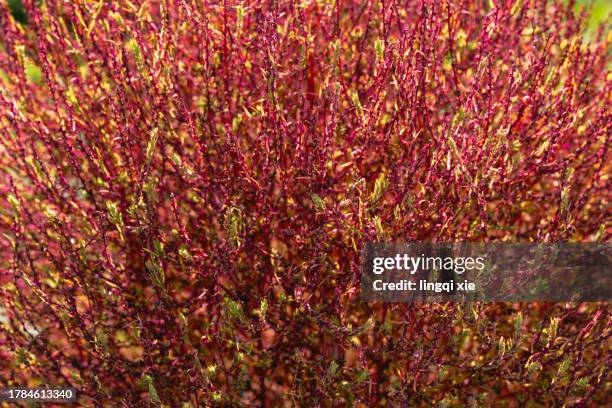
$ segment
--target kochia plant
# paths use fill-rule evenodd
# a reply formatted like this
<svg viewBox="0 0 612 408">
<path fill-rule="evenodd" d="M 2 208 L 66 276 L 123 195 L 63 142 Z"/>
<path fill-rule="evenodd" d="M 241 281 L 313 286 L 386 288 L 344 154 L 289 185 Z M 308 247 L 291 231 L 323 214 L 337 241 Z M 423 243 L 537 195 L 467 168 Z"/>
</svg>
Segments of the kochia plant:
<svg viewBox="0 0 612 408">
<path fill-rule="evenodd" d="M 448 406 L 603 405 L 610 392 L 610 312 L 607 304 L 368 304 L 359 300 L 359 252 L 365 241 L 609 241 L 610 193 L 610 37 L 603 27 L 587 41 L 583 38 L 585 14 L 575 15 L 573 1 L 358 1 L 334 0 L 114 1 L 0 1 L 0 366 L 0 387 L 44 384 L 77 388 L 83 406 L 330 406 L 335 405 Z"/>
</svg>

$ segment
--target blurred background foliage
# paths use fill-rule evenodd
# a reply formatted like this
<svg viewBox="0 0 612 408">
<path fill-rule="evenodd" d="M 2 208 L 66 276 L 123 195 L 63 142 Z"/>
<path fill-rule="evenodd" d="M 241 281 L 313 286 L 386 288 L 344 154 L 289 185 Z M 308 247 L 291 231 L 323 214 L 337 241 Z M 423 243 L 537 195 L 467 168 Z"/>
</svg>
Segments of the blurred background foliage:
<svg viewBox="0 0 612 408">
<path fill-rule="evenodd" d="M 588 31 L 591 33 L 596 30 L 600 24 L 605 24 L 605 30 L 610 32 L 610 16 L 612 13 L 612 0 L 576 0 L 576 12 L 584 7 L 588 9 L 591 5 L 588 27 Z"/>
<path fill-rule="evenodd" d="M 596 29 L 600 24 L 605 23 L 606 25 L 606 31 L 610 29 L 609 18 L 612 11 L 612 0 L 576 0 L 576 11 L 578 11 L 585 7 L 588 8 L 592 6 L 592 8 L 588 25 L 591 32 Z M 8 0 L 9 7 L 10 7 L 14 18 L 22 24 L 27 24 L 27 15 L 22 0 Z"/>
<path fill-rule="evenodd" d="M 590 7 L 591 3 L 593 5 L 590 16 L 589 23 L 589 29 L 592 30 L 596 29 L 600 24 L 605 23 L 606 25 L 606 30 L 610 30 L 609 18 L 612 11 L 612 0 L 577 0 L 576 10 L 578 10 L 583 7 Z"/>
<path fill-rule="evenodd" d="M 27 24 L 27 16 L 22 0 L 8 0 L 8 4 L 11 10 L 13 16 L 15 20 L 23 24 Z"/>
</svg>

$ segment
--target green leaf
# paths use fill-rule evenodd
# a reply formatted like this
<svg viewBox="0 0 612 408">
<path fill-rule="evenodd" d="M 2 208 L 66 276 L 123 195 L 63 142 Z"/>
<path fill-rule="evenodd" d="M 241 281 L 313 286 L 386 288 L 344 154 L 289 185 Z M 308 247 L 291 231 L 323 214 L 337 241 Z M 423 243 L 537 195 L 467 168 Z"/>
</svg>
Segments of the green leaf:
<svg viewBox="0 0 612 408">
<path fill-rule="evenodd" d="M 532 355 L 528 360 L 525 366 L 529 373 L 533 373 L 539 371 L 543 368 L 541 363 L 537 361 L 532 361 Z"/>
<path fill-rule="evenodd" d="M 557 334 L 558 325 L 560 321 L 560 318 L 556 317 L 555 318 L 551 318 L 549 326 L 546 330 L 547 335 L 548 339 L 548 345 L 549 345 L 553 344 Z"/>
<path fill-rule="evenodd" d="M 152 377 L 148 375 L 144 375 L 142 378 L 141 383 L 144 386 L 148 388 L 149 397 L 153 403 L 157 404 L 161 404 L 161 400 L 160 399 L 157 391 L 154 384 Z"/>
<path fill-rule="evenodd" d="M 146 156 L 147 166 L 150 162 L 152 157 L 157 143 L 159 131 L 159 130 L 156 126 L 151 132 L 150 138 L 146 149 Z"/>
<path fill-rule="evenodd" d="M 581 377 L 576 383 L 576 387 L 580 389 L 588 387 L 589 381 L 588 377 Z"/>
<path fill-rule="evenodd" d="M 510 11 L 511 15 L 515 15 L 522 7 L 522 0 L 516 0 Z"/>
<path fill-rule="evenodd" d="M 37 66 L 37 65 L 30 61 L 25 62 L 25 68 L 26 74 L 29 80 L 34 83 L 39 85 L 42 81 L 42 72 L 41 68 Z"/>
<path fill-rule="evenodd" d="M 364 111 L 357 92 L 355 91 L 350 91 L 350 96 L 357 113 L 358 117 L 363 118 L 364 116 Z"/>
<path fill-rule="evenodd" d="M 312 194 L 311 197 L 312 200 L 315 208 L 318 212 L 322 212 L 325 211 L 325 205 L 321 197 L 317 194 Z"/>
<path fill-rule="evenodd" d="M 356 383 L 357 385 L 361 385 L 363 382 L 367 380 L 369 376 L 369 372 L 366 370 L 362 370 L 359 374 L 356 379 Z"/>
<path fill-rule="evenodd" d="M 242 246 L 243 240 L 241 236 L 244 226 L 243 216 L 241 210 L 235 207 L 231 207 L 226 211 L 225 218 L 225 224 L 227 237 L 229 241 L 234 247 L 239 248 Z"/>
<path fill-rule="evenodd" d="M 353 336 L 358 336 L 367 332 L 373 327 L 375 322 L 373 317 L 370 317 L 364 324 L 363 326 L 362 326 L 353 333 Z"/>
<path fill-rule="evenodd" d="M 187 260 L 192 260 L 192 257 L 187 248 L 183 245 L 179 248 L 178 252 L 179 256 L 184 259 Z"/>
<path fill-rule="evenodd" d="M 500 337 L 498 344 L 498 357 L 502 359 L 506 351 L 506 343 L 504 337 Z"/>
<path fill-rule="evenodd" d="M 377 38 L 375 42 L 375 50 L 377 62 L 383 60 L 385 46 L 383 40 L 379 38 Z"/>
<path fill-rule="evenodd" d="M 269 306 L 268 302 L 266 298 L 263 298 L 260 303 L 260 306 L 258 311 L 257 312 L 261 320 L 265 320 L 266 314 Z"/>
<path fill-rule="evenodd" d="M 26 349 L 22 347 L 21 347 L 19 348 L 18 348 L 15 354 L 15 361 L 16 365 L 22 367 L 26 367 L 30 366 L 35 362 L 35 358 L 33 354 Z"/>
<path fill-rule="evenodd" d="M 375 182 L 374 189 L 370 195 L 369 200 L 370 204 L 376 204 L 383 195 L 387 188 L 388 184 L 386 177 L 386 175 L 383 171 L 378 177 Z"/>
<path fill-rule="evenodd" d="M 224 300 L 225 307 L 228 314 L 231 319 L 237 319 L 241 321 L 244 319 L 244 313 L 241 305 L 237 302 L 227 297 Z"/>
<path fill-rule="evenodd" d="M 560 376 L 561 376 L 569 369 L 571 362 L 571 361 L 570 357 L 567 357 L 567 358 L 563 360 L 559 366 L 557 375 Z"/>
<path fill-rule="evenodd" d="M 379 217 L 378 215 L 373 218 L 373 222 L 376 229 L 377 235 L 378 238 L 381 239 L 384 237 L 384 230 L 380 216 Z"/>
<path fill-rule="evenodd" d="M 523 316 L 522 312 L 519 312 L 515 320 L 514 321 L 514 337 L 517 338 L 519 337 L 521 332 L 523 320 Z"/>
<path fill-rule="evenodd" d="M 244 9 L 241 5 L 237 5 L 236 7 L 236 11 L 237 23 L 236 21 L 237 30 L 236 30 L 239 34 L 242 29 L 243 24 L 245 15 L 245 11 Z"/>
<path fill-rule="evenodd" d="M 18 199 L 11 193 L 9 193 L 7 198 L 9 202 L 13 207 L 14 210 L 17 211 L 19 210 L 20 206 Z"/>
<path fill-rule="evenodd" d="M 391 319 L 390 314 L 387 314 L 387 315 L 383 324 L 382 329 L 384 334 L 387 335 L 391 334 L 391 331 L 393 327 L 393 322 Z"/>
<path fill-rule="evenodd" d="M 106 205 L 108 210 L 108 218 L 111 223 L 115 226 L 120 235 L 120 239 L 124 242 L 124 230 L 123 232 L 124 224 L 122 216 L 120 211 L 116 202 L 110 201 L 106 201 Z"/>
<path fill-rule="evenodd" d="M 328 369 L 328 376 L 332 378 L 336 376 L 335 375 L 339 367 L 338 363 L 334 360 L 335 361 L 332 361 Z"/>
</svg>

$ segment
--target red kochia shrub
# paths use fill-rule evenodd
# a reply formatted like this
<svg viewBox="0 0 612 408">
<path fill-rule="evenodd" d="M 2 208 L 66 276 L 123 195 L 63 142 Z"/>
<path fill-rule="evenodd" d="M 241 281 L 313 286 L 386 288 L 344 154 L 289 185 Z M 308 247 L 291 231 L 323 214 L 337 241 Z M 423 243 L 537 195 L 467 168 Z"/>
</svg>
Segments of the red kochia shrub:
<svg viewBox="0 0 612 408">
<path fill-rule="evenodd" d="M 23 1 L 0 1 L 0 230 L 0 386 L 42 384 L 77 388 L 82 406 L 166 406 L 255 405 L 330 406 L 335 405 L 450 406 L 603 405 L 610 392 L 610 312 L 608 304 L 522 304 L 482 303 L 383 304 L 362 302 L 359 297 L 359 252 L 365 241 L 609 241 L 610 197 L 610 39 L 603 28 L 584 40 L 584 15 L 573 14 L 573 2 L 515 1 L 197 1 Z"/>
</svg>

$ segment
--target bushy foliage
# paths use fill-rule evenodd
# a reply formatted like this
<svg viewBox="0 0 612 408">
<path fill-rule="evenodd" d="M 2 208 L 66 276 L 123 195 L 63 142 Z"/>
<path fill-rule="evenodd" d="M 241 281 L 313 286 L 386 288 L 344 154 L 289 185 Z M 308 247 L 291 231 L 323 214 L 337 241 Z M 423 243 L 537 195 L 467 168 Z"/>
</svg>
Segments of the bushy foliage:
<svg viewBox="0 0 612 408">
<path fill-rule="evenodd" d="M 602 405 L 610 394 L 610 313 L 608 304 L 504 304 L 498 303 L 366 304 L 359 299 L 359 251 L 365 241 L 609 241 L 610 191 L 610 37 L 602 27 L 587 43 L 582 39 L 585 14 L 574 14 L 573 2 L 513 1 L 238 1 L 24 1 L 23 10 L 4 0 L 0 2 L 0 230 L 0 385 L 70 385 L 79 390 L 83 406 L 340 405 L 449 406 Z"/>
</svg>

